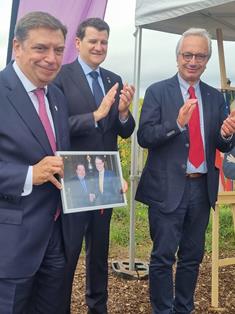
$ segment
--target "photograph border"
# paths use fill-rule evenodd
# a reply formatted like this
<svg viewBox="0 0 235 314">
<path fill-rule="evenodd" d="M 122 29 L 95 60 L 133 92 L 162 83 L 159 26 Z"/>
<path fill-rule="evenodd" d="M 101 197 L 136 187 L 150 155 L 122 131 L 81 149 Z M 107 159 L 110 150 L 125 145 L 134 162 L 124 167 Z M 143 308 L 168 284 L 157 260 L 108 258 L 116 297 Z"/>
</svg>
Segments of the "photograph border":
<svg viewBox="0 0 235 314">
<path fill-rule="evenodd" d="M 66 178 L 66 172 L 68 171 L 65 166 L 64 172 L 64 176 L 65 177 L 60 179 L 62 185 L 61 194 L 62 203 L 63 209 L 64 214 L 74 213 L 87 211 L 94 210 L 98 210 L 108 208 L 127 206 L 127 201 L 126 194 L 124 193 L 122 194 L 123 198 L 123 202 L 101 204 L 89 206 L 82 207 L 70 208 L 68 205 L 68 201 L 66 191 L 66 186 L 67 184 L 65 179 L 64 178 Z M 101 155 L 101 156 L 105 157 L 109 156 L 113 157 L 116 164 L 117 178 L 119 178 L 122 184 L 123 178 L 121 165 L 119 152 L 117 151 L 98 151 L 100 152 L 94 151 L 58 151 L 57 150 L 56 155 L 62 157 L 63 159 L 67 157 L 67 156 L 71 156 L 75 159 L 74 163 L 76 163 L 76 158 L 78 159 L 79 157 L 84 156 L 84 157 L 88 155 L 92 157 Z"/>
</svg>

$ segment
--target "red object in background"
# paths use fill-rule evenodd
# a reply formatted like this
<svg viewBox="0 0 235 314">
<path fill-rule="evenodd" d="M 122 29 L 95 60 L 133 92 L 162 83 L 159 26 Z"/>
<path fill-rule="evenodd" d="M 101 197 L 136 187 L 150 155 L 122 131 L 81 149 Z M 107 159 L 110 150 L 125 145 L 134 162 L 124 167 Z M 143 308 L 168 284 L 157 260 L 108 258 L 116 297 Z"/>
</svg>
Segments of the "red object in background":
<svg viewBox="0 0 235 314">
<path fill-rule="evenodd" d="M 223 163 L 223 158 L 219 150 L 216 150 L 215 166 L 220 170 L 220 178 L 221 184 L 223 188 L 224 191 L 232 191 L 233 189 L 233 183 L 231 179 L 227 179 L 224 175 L 222 167 Z"/>
</svg>

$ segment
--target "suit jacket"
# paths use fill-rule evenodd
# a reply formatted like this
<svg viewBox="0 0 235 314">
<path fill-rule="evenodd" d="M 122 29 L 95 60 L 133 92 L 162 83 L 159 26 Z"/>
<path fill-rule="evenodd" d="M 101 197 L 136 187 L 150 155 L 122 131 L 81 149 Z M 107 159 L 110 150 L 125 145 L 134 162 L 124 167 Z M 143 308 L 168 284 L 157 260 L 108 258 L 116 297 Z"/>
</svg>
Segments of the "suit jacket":
<svg viewBox="0 0 235 314">
<path fill-rule="evenodd" d="M 46 183 L 38 186 L 33 186 L 32 193 L 27 196 L 20 196 L 22 194 L 29 165 L 33 165 L 37 163 L 46 156 L 53 155 L 47 136 L 37 113 L 30 99 L 21 82 L 13 69 L 10 63 L 0 74 L 0 97 L 1 101 L 0 112 L 0 221 L 0 278 L 17 278 L 30 276 L 38 270 L 44 255 L 54 223 L 54 216 L 57 208 L 60 202 L 60 191 L 50 183 Z M 69 138 L 65 100 L 61 92 L 54 86 L 48 86 L 48 96 L 55 129 L 57 146 L 58 150 L 68 150 L 69 146 Z"/>
<path fill-rule="evenodd" d="M 130 136 L 135 128 L 135 123 L 131 113 L 127 122 L 122 124 L 119 119 L 118 107 L 119 99 L 119 93 L 123 85 L 120 77 L 112 72 L 101 68 L 100 71 L 106 93 L 117 81 L 119 84 L 119 89 L 114 103 L 108 115 L 104 120 L 104 128 L 95 127 L 93 112 L 97 109 L 93 95 L 81 66 L 77 59 L 72 63 L 63 66 L 57 77 L 55 83 L 63 92 L 68 103 L 68 108 L 72 150 L 87 151 L 117 151 L 117 137 L 119 134 L 122 138 L 126 138 Z"/>
<path fill-rule="evenodd" d="M 143 147 L 148 149 L 148 157 L 138 187 L 136 195 L 136 200 L 140 201 L 150 206 L 154 206 L 165 212 L 171 212 L 176 209 L 182 198 L 186 182 L 186 167 L 189 150 L 189 135 L 188 130 L 181 132 L 176 122 L 179 110 L 184 102 L 180 88 L 177 75 L 173 76 L 175 77 L 153 84 L 147 89 L 141 114 L 139 128 L 137 134 L 139 144 Z M 222 94 L 215 89 L 200 81 L 200 89 L 202 98 L 204 122 L 205 134 L 205 149 L 207 166 L 208 170 L 207 175 L 207 187 L 210 204 L 213 208 L 217 198 L 219 174 L 219 170 L 215 166 L 215 154 L 217 149 L 223 152 L 228 151 L 233 147 L 235 138 L 234 137 L 230 140 L 224 140 L 220 134 L 220 129 L 223 121 L 226 117 L 224 99 Z"/>
<path fill-rule="evenodd" d="M 77 176 L 74 176 L 68 183 L 69 188 L 68 189 L 67 193 L 68 201 L 68 207 L 71 208 L 76 208 L 83 207 L 94 206 L 94 201 L 92 202 L 89 197 L 90 193 L 95 194 L 97 194 L 97 190 L 95 190 L 95 186 L 92 181 L 92 179 L 87 176 L 84 179 L 85 184 L 85 188 L 83 187 L 81 182 Z"/>
<path fill-rule="evenodd" d="M 118 203 L 122 203 L 123 201 L 123 195 L 121 192 L 121 183 L 120 181 L 113 171 L 109 170 L 105 170 L 104 172 L 103 187 L 103 192 L 102 194 L 99 190 L 99 175 L 98 171 L 95 176 L 97 187 L 96 189 L 98 190 L 96 201 L 96 205 L 105 205 Z"/>
</svg>

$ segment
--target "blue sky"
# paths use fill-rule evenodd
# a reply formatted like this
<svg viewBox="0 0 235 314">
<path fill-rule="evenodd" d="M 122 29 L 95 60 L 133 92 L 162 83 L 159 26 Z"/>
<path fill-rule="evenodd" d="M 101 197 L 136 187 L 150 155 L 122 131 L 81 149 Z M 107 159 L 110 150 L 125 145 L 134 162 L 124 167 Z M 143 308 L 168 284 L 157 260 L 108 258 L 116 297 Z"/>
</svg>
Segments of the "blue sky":
<svg viewBox="0 0 235 314">
<path fill-rule="evenodd" d="M 134 54 L 135 40 L 133 34 L 135 30 L 134 13 L 135 15 L 135 0 L 108 0 L 107 10 L 106 11 L 105 20 L 109 23 L 111 30 L 109 42 L 109 50 L 106 60 L 103 65 L 113 71 L 121 75 L 124 81 L 131 83 L 133 82 L 134 64 Z M 147 30 L 143 30 L 142 45 L 140 95 L 143 96 L 146 88 L 152 83 L 169 77 L 175 74 L 177 70 L 175 56 L 175 47 L 179 36 L 172 34 Z M 0 0 L 0 18 L 1 22 L 0 37 L 0 69 L 4 68 L 6 55 L 8 35 L 11 4 L 11 0 Z M 213 41 L 213 51 L 212 56 L 203 75 L 202 79 L 215 87 L 220 87 L 220 80 L 219 65 L 216 41 Z M 235 42 L 224 42 L 225 57 L 227 76 L 232 80 L 232 86 L 235 86 Z"/>
</svg>

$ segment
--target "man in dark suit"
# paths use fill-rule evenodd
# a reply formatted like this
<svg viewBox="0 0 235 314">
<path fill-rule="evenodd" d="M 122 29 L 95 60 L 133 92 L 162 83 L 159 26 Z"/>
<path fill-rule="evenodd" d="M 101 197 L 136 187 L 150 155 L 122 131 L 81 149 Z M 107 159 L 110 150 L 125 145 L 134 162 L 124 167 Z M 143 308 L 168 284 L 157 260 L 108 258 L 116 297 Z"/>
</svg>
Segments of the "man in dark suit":
<svg viewBox="0 0 235 314">
<path fill-rule="evenodd" d="M 143 202 L 149 206 L 149 215 L 150 233 L 153 244 L 149 269 L 150 291 L 150 298 L 154 314 L 184 313 L 188 314 L 192 312 L 194 307 L 193 299 L 199 268 L 204 252 L 205 233 L 209 218 L 210 208 L 215 206 L 218 188 L 219 169 L 215 168 L 215 160 L 216 148 L 223 152 L 228 151 L 233 147 L 235 139 L 233 135 L 235 128 L 235 115 L 233 111 L 227 118 L 225 112 L 225 105 L 223 95 L 215 89 L 199 80 L 211 55 L 211 39 L 206 30 L 197 28 L 186 31 L 179 40 L 176 50 L 178 73 L 172 78 L 153 84 L 147 89 L 141 114 L 138 132 L 138 141 L 141 146 L 148 149 L 148 156 L 137 191 L 136 200 Z M 176 260 L 175 256 L 177 252 L 177 267 L 174 286 L 172 275 L 172 267 Z"/>
<path fill-rule="evenodd" d="M 124 202 L 123 201 L 123 196 L 121 184 L 120 179 L 119 181 L 117 177 L 113 171 L 105 169 L 105 160 L 104 156 L 100 155 L 97 155 L 95 159 L 95 163 L 97 171 L 98 171 L 97 175 L 95 175 L 95 179 L 97 187 L 98 192 L 96 196 L 96 205 L 105 205 Z"/>
<path fill-rule="evenodd" d="M 61 185 L 57 179 L 57 175 L 63 176 L 63 163 L 61 158 L 53 155 L 55 150 L 69 150 L 69 131 L 64 96 L 58 88 L 49 84 L 54 78 L 60 68 L 62 60 L 66 33 L 66 28 L 59 21 L 49 14 L 40 12 L 32 12 L 21 18 L 17 24 L 13 44 L 15 61 L 7 66 L 0 74 L 0 97 L 1 101 L 0 112 L 0 219 L 0 313 L 8 314 L 58 313 L 60 300 L 63 287 L 65 264 L 65 257 L 60 212 L 60 193 Z"/>
<path fill-rule="evenodd" d="M 61 89 L 64 93 L 68 102 L 69 119 L 72 150 L 87 151 L 117 151 L 117 137 L 127 138 L 131 135 L 135 127 L 135 123 L 129 109 L 134 93 L 134 87 L 127 84 L 122 85 L 121 77 L 112 72 L 100 67 L 106 56 L 107 52 L 109 32 L 109 27 L 106 22 L 98 18 L 90 18 L 81 23 L 77 31 L 76 46 L 80 56 L 73 63 L 63 66 L 55 82 Z M 73 241 L 74 249 L 74 257 L 71 261 L 68 271 L 72 275 L 68 286 L 72 287 L 72 280 L 81 248 L 81 239 L 85 232 L 86 246 L 86 301 L 89 309 L 89 313 L 96 313 L 103 314 L 107 313 L 107 302 L 108 256 L 110 222 L 112 213 L 112 209 L 107 209 L 103 212 L 98 210 L 90 212 L 74 214 L 68 218 L 74 226 L 75 232 L 80 233 L 75 236 Z M 67 308 L 69 313 L 70 296 L 68 296 L 67 303 Z M 102 94 L 106 94 L 102 101 Z M 83 232 L 80 231 L 84 228 L 84 224 L 86 227 Z M 116 93 L 115 98 L 112 96 Z"/>
<path fill-rule="evenodd" d="M 68 181 L 69 190 L 68 194 L 69 204 L 68 203 L 69 208 L 78 208 L 85 207 L 94 206 L 98 191 L 96 190 L 95 189 L 95 185 L 92 181 L 92 178 L 87 176 L 84 164 L 80 163 L 78 163 L 76 167 L 76 176 L 72 178 L 72 179 Z"/>
</svg>

